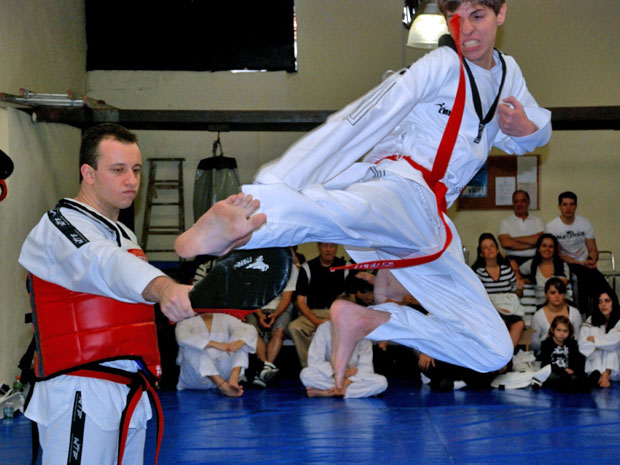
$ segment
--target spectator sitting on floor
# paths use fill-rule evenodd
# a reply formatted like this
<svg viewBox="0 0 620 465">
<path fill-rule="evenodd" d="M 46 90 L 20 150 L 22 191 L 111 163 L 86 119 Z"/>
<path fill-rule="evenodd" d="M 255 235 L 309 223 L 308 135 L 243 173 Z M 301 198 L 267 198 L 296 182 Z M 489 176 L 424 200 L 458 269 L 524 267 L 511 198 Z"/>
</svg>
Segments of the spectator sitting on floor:
<svg viewBox="0 0 620 465">
<path fill-rule="evenodd" d="M 511 262 L 500 254 L 498 244 L 494 236 L 490 233 L 484 233 L 480 235 L 477 250 L 477 259 L 472 268 L 482 282 L 488 294 L 496 298 L 494 303 L 507 327 L 514 347 L 518 344 L 525 327 L 524 321 L 519 314 L 520 308 L 517 300 L 522 296 L 523 282 L 515 273 Z M 503 294 L 506 298 L 500 298 L 499 294 Z M 516 296 L 505 296 L 507 294 L 516 294 Z M 505 303 L 511 302 L 510 308 Z M 496 303 L 502 301 L 501 307 Z"/>
<path fill-rule="evenodd" d="M 180 367 L 179 380 L 177 386 L 177 390 L 192 389 L 210 389 L 217 388 L 222 395 L 233 397 L 239 397 L 243 395 L 243 387 L 238 383 L 248 365 L 248 353 L 254 353 L 256 348 L 257 334 L 254 328 L 227 314 L 218 314 L 204 313 L 197 316 L 178 322 L 175 331 L 179 349 L 177 363 Z"/>
<path fill-rule="evenodd" d="M 574 329 L 575 338 L 578 339 L 582 322 L 582 318 L 578 309 L 569 305 L 565 299 L 566 290 L 566 286 L 560 278 L 552 277 L 545 284 L 545 295 L 548 302 L 533 315 L 531 326 L 532 331 L 531 338 L 531 347 L 535 352 L 540 350 L 542 340 L 546 338 L 549 333 L 550 326 L 555 317 L 561 315 L 567 317 L 570 321 Z"/>
<path fill-rule="evenodd" d="M 301 315 L 291 322 L 288 327 L 289 333 L 295 345 L 301 366 L 307 366 L 308 348 L 317 327 L 329 319 L 329 308 L 334 301 L 345 293 L 345 270 L 340 270 L 332 272 L 330 268 L 345 265 L 345 260 L 336 256 L 338 244 L 317 242 L 319 256 L 307 262 L 300 267 L 296 289 L 297 299 L 296 303 Z"/>
<path fill-rule="evenodd" d="M 374 287 L 376 276 L 376 270 L 374 271 L 350 271 L 346 279 L 347 293 L 349 294 L 352 301 L 360 305 L 369 306 L 375 304 Z"/>
<path fill-rule="evenodd" d="M 600 372 L 599 386 L 605 388 L 611 387 L 611 381 L 620 380 L 620 307 L 617 296 L 612 292 L 601 292 L 598 298 L 598 305 L 582 327 L 579 339 L 579 348 L 586 358 L 585 370 L 588 374 L 596 372 Z"/>
<path fill-rule="evenodd" d="M 264 307 L 246 317 L 246 322 L 256 328 L 258 335 L 256 350 L 256 355 L 262 363 L 251 382 L 255 385 L 265 388 L 267 384 L 280 370 L 275 366 L 275 361 L 282 347 L 286 333 L 286 329 L 292 318 L 292 298 L 298 278 L 298 270 L 294 263 L 291 267 L 289 280 L 281 295 L 275 298 Z"/>
<path fill-rule="evenodd" d="M 541 351 L 539 357 L 542 366 L 551 365 L 551 373 L 543 385 L 562 392 L 588 392 L 598 381 L 601 374 L 595 373 L 587 378 L 584 368 L 584 358 L 579 349 L 578 344 L 574 337 L 574 329 L 569 319 L 565 316 L 559 315 L 554 318 L 550 326 L 548 336 L 541 344 Z"/>
<path fill-rule="evenodd" d="M 342 396 L 346 398 L 362 398 L 377 395 L 387 389 L 387 379 L 383 376 L 375 373 L 373 365 L 372 342 L 366 339 L 358 341 L 346 371 L 344 384 L 342 389 L 337 389 L 335 385 L 334 371 L 331 362 L 331 323 L 327 321 L 319 326 L 310 345 L 308 353 L 308 366 L 301 371 L 300 378 L 305 387 L 308 397 L 323 397 Z"/>
<path fill-rule="evenodd" d="M 535 252 L 535 245 L 539 237 L 544 231 L 545 226 L 543 220 L 529 213 L 530 199 L 528 191 L 518 189 L 513 193 L 512 198 L 514 213 L 500 222 L 498 237 L 500 244 L 506 252 L 507 258 L 515 260 L 517 264 L 521 264 L 534 256 Z"/>
<path fill-rule="evenodd" d="M 539 237 L 536 246 L 536 253 L 533 259 L 527 261 L 520 266 L 520 273 L 531 283 L 535 284 L 536 305 L 542 305 L 545 301 L 545 296 L 544 289 L 546 281 L 552 277 L 558 277 L 567 285 L 569 281 L 570 273 L 569 266 L 560 258 L 557 238 L 551 234 L 545 233 Z"/>
</svg>

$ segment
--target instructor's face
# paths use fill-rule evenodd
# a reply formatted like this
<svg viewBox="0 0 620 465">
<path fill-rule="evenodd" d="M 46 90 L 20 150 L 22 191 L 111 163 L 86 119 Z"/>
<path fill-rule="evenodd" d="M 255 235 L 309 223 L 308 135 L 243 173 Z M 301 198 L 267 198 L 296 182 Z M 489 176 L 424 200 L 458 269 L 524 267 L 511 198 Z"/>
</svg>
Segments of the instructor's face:
<svg viewBox="0 0 620 465">
<path fill-rule="evenodd" d="M 99 155 L 96 170 L 91 168 L 92 172 L 85 178 L 91 185 L 101 208 L 105 211 L 130 207 L 137 194 L 140 185 L 141 161 L 141 153 L 136 143 L 125 143 L 112 139 L 103 139 L 97 148 Z"/>
</svg>

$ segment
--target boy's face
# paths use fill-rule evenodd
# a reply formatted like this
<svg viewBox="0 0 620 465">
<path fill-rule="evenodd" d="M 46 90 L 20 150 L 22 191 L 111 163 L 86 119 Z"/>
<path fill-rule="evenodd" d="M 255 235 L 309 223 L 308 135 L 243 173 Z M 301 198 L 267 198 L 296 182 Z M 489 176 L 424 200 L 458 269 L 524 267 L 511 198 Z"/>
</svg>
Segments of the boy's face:
<svg viewBox="0 0 620 465">
<path fill-rule="evenodd" d="M 457 13 L 461 19 L 461 24 L 460 37 L 462 53 L 469 61 L 485 69 L 490 69 L 494 66 L 493 59 L 493 50 L 498 26 L 503 25 L 505 18 L 506 4 L 503 4 L 497 16 L 493 9 L 473 1 L 462 3 L 457 10 L 448 14 L 448 21 Z"/>
</svg>

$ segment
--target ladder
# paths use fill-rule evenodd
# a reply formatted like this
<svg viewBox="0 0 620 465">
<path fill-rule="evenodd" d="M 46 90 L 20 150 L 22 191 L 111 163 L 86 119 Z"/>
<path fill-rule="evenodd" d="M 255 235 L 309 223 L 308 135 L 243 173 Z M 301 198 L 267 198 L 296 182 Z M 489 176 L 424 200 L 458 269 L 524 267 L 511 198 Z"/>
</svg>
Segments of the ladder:
<svg viewBox="0 0 620 465">
<path fill-rule="evenodd" d="M 144 252 L 174 252 L 174 248 L 148 248 L 148 240 L 150 235 L 162 235 L 177 236 L 182 233 L 185 229 L 184 189 L 183 188 L 183 166 L 184 158 L 149 158 L 149 176 L 145 210 L 141 241 L 141 246 Z M 170 212 L 170 207 L 177 207 L 176 224 L 155 225 L 151 225 L 152 211 L 153 207 L 159 207 L 159 212 L 165 213 L 166 209 Z M 166 164 L 165 168 L 174 170 L 176 164 L 176 168 L 177 177 L 166 179 L 158 178 L 158 165 Z M 177 190 L 177 196 L 176 200 L 168 201 L 158 201 L 158 190 Z"/>
</svg>

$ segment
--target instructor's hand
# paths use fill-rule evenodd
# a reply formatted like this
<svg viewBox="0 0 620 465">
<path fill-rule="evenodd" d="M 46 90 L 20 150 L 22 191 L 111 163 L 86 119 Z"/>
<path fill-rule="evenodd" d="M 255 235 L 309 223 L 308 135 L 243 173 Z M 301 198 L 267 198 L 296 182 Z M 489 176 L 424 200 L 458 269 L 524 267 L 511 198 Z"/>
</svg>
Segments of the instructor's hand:
<svg viewBox="0 0 620 465">
<path fill-rule="evenodd" d="M 151 281 L 144 290 L 142 294 L 145 300 L 159 303 L 162 313 L 173 322 L 179 321 L 196 315 L 192 308 L 189 296 L 189 292 L 192 288 L 191 286 L 179 284 L 167 276 L 159 276 Z"/>
<path fill-rule="evenodd" d="M 499 116 L 499 126 L 504 134 L 516 137 L 521 137 L 529 135 L 538 130 L 538 128 L 527 116 L 521 103 L 516 98 L 511 96 L 502 100 L 502 103 L 498 107 L 497 111 Z"/>
</svg>

